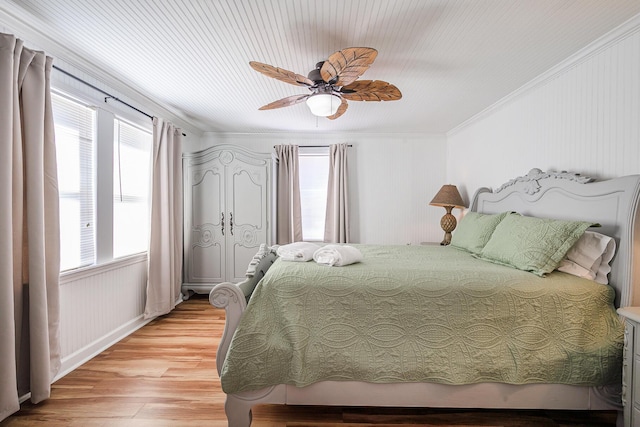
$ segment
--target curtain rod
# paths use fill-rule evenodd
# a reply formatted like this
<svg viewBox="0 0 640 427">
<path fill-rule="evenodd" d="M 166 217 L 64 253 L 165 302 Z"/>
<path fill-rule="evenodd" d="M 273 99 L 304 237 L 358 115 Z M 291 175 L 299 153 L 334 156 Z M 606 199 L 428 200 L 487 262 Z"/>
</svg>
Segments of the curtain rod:
<svg viewBox="0 0 640 427">
<path fill-rule="evenodd" d="M 300 145 L 297 147 L 302 148 L 328 148 L 331 146 L 327 145 Z M 349 147 L 353 147 L 353 145 L 351 144 L 346 145 Z M 274 148 L 276 147 L 275 145 Z"/>
<path fill-rule="evenodd" d="M 105 95 L 104 102 L 107 103 L 108 99 L 112 99 L 146 116 L 151 119 L 153 119 L 153 116 L 137 108 L 113 95 L 78 77 L 60 68 L 55 65 L 52 65 L 52 68 L 74 79 L 95 90 Z M 182 133 L 183 137 L 187 134 Z"/>
</svg>

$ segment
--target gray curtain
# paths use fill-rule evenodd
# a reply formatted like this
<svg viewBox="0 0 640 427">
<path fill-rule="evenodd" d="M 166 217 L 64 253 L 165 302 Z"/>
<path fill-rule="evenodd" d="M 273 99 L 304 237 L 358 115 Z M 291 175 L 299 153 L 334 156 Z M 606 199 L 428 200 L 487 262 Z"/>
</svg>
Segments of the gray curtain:
<svg viewBox="0 0 640 427">
<path fill-rule="evenodd" d="M 299 177 L 298 145 L 275 145 L 277 167 L 277 186 L 276 227 L 277 231 L 276 240 L 276 244 L 286 244 L 303 240 L 302 228 Z"/>
<path fill-rule="evenodd" d="M 325 222 L 325 230 L 324 241 L 334 243 L 350 243 L 349 213 L 348 204 L 348 173 L 347 162 L 348 144 L 330 144 L 329 169 L 329 178 L 327 196 L 327 204 Z"/>
<path fill-rule="evenodd" d="M 144 317 L 149 318 L 165 314 L 171 311 L 179 300 L 182 281 L 182 230 L 183 225 L 182 208 L 182 132 L 172 124 L 154 117 L 153 122 L 153 137 L 150 238 L 148 257 L 148 271 L 147 294 Z"/>
<path fill-rule="evenodd" d="M 50 397 L 50 384 L 60 368 L 59 313 L 59 280 L 60 256 L 59 207 L 54 129 L 50 89 L 50 75 L 52 60 L 43 53 L 24 48 L 23 42 L 8 34 L 0 34 L 0 235 L 0 371 L 0 421 L 19 410 L 19 397 L 31 392 L 31 401 L 37 403 Z"/>
</svg>

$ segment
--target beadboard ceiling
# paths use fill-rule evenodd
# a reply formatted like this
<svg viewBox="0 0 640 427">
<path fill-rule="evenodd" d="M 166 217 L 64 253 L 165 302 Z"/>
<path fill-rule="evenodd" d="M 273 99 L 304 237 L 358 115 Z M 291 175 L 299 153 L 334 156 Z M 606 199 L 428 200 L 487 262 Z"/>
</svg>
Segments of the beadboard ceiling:
<svg viewBox="0 0 640 427">
<path fill-rule="evenodd" d="M 447 132 L 639 13 L 640 0 L 214 0 L 0 0 L 0 10 L 23 22 L 64 48 L 65 60 L 73 64 L 77 57 L 94 64 L 112 77 L 140 91 L 194 127 L 203 131 L 254 133 L 293 131 L 297 132 L 428 133 L 440 134 Z M 348 111 L 335 121 L 313 117 L 304 103 L 268 111 L 257 111 L 260 106 L 289 95 L 309 93 L 306 89 L 265 77 L 249 67 L 249 61 L 259 61 L 305 75 L 319 62 L 337 50 L 354 46 L 373 47 L 379 51 L 376 61 L 360 79 L 384 80 L 395 84 L 403 94 L 402 100 L 389 102 L 350 102 Z"/>
</svg>

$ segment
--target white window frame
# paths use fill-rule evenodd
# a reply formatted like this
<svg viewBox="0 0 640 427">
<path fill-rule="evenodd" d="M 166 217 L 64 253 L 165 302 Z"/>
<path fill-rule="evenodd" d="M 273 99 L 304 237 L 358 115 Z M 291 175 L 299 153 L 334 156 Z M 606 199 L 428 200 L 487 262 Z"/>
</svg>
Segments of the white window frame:
<svg viewBox="0 0 640 427">
<path fill-rule="evenodd" d="M 301 200 L 300 201 L 302 209 L 302 223 L 303 231 L 302 229 L 303 240 L 311 242 L 320 242 L 324 241 L 324 228 L 320 236 L 307 237 L 308 233 L 305 233 L 305 197 L 303 188 L 302 177 L 303 173 L 302 159 L 305 157 L 323 157 L 326 161 L 326 165 L 327 179 L 324 183 L 324 200 L 321 204 L 325 207 L 322 210 L 322 215 L 325 219 L 326 211 L 326 199 L 328 183 L 329 159 L 330 152 L 328 147 L 309 147 L 299 146 L 298 154 L 299 160 L 299 172 Z M 322 224 L 324 225 L 324 218 Z"/>
<path fill-rule="evenodd" d="M 108 102 L 103 95 L 94 90 L 85 88 L 81 89 L 62 80 L 58 81 L 54 78 L 51 91 L 83 104 L 92 107 L 96 110 L 95 129 L 96 138 L 94 147 L 96 158 L 94 186 L 96 190 L 95 209 L 95 264 L 61 272 L 61 283 L 73 281 L 90 276 L 102 271 L 119 268 L 134 263 L 146 261 L 147 257 L 147 252 L 140 253 L 115 259 L 113 257 L 113 172 L 112 168 L 113 160 L 113 122 L 115 117 L 119 118 L 149 131 L 153 129 L 152 122 L 149 118 L 125 106 L 113 101 Z"/>
</svg>

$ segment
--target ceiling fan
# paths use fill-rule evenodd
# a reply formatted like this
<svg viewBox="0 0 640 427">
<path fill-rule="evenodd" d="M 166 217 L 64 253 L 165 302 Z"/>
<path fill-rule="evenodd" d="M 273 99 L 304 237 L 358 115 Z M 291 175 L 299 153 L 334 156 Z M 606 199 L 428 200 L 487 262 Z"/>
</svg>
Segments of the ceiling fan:
<svg viewBox="0 0 640 427">
<path fill-rule="evenodd" d="M 262 63 L 251 61 L 250 66 L 255 70 L 265 75 L 293 85 L 307 87 L 311 92 L 310 94 L 294 95 L 273 102 L 259 108 L 259 110 L 266 110 L 280 108 L 297 104 L 305 101 L 313 114 L 317 116 L 323 116 L 333 120 L 344 114 L 348 107 L 347 100 L 354 101 L 391 101 L 401 99 L 402 95 L 397 87 L 387 82 L 378 80 L 364 80 L 356 81 L 369 67 L 374 61 L 377 55 L 377 50 L 365 47 L 351 47 L 335 52 L 326 60 L 316 64 L 316 68 L 308 73 L 308 77 L 286 70 Z"/>
</svg>

